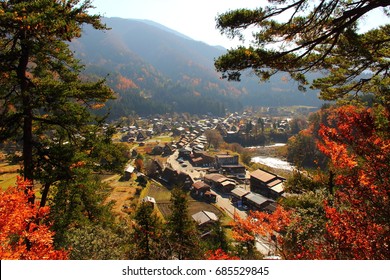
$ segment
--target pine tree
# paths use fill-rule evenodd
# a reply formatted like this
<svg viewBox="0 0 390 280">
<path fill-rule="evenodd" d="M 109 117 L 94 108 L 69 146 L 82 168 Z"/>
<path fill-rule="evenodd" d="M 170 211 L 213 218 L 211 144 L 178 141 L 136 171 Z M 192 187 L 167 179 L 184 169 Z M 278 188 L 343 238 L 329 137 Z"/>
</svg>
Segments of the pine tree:
<svg viewBox="0 0 390 280">
<path fill-rule="evenodd" d="M 135 247 L 131 257 L 135 259 L 142 259 L 146 260 L 153 259 L 166 259 L 168 250 L 166 242 L 164 241 L 164 237 L 163 225 L 161 221 L 154 211 L 154 204 L 149 202 L 142 202 L 139 206 L 135 214 L 134 219 L 135 223 L 132 235 L 132 240 Z"/>
<path fill-rule="evenodd" d="M 244 32 L 247 28 L 253 27 L 253 39 L 250 46 L 240 46 L 219 57 L 215 63 L 217 70 L 223 73 L 222 76 L 231 80 L 240 80 L 241 71 L 250 69 L 263 80 L 267 80 L 276 73 L 282 71 L 290 74 L 291 78 L 297 81 L 300 89 L 304 90 L 309 84 L 306 74 L 311 71 L 325 70 L 326 76 L 315 80 L 311 86 L 320 90 L 322 98 L 332 100 L 348 96 L 352 93 L 372 93 L 380 95 L 382 87 L 388 87 L 389 81 L 388 73 L 390 64 L 388 52 L 389 46 L 389 31 L 390 25 L 382 25 L 365 32 L 360 32 L 358 22 L 366 15 L 375 10 L 383 10 L 383 17 L 388 17 L 390 2 L 386 0 L 359 1 L 346 1 L 322 0 L 313 2 L 308 0 L 275 1 L 268 0 L 264 8 L 250 9 L 240 9 L 229 11 L 217 17 L 217 27 L 221 32 L 229 37 L 237 37 L 244 40 L 246 36 Z"/>
<path fill-rule="evenodd" d="M 172 250 L 172 257 L 182 260 L 183 259 L 197 259 L 201 257 L 201 252 L 199 252 L 199 236 L 194 223 L 189 216 L 188 211 L 188 202 L 186 193 L 179 189 L 175 188 L 172 192 L 171 201 L 171 207 L 172 213 L 168 219 L 167 225 L 168 233 L 168 239 L 170 243 Z"/>
<path fill-rule="evenodd" d="M 104 81 L 89 81 L 81 79 L 81 67 L 66 42 L 81 36 L 82 25 L 89 24 L 98 29 L 105 29 L 98 16 L 87 13 L 91 7 L 91 1 L 66 0 L 68 1 L 52 0 L 22 1 L 13 0 L 0 2 L 0 140 L 12 139 L 21 144 L 24 178 L 33 183 L 38 178 L 47 189 L 54 182 L 61 180 L 71 180 L 73 176 L 70 166 L 80 161 L 80 153 L 88 153 L 93 145 L 92 134 L 98 135 L 101 122 L 92 116 L 90 110 L 99 106 L 113 95 L 110 89 L 104 85 Z M 34 201 L 33 196 L 30 201 Z"/>
</svg>

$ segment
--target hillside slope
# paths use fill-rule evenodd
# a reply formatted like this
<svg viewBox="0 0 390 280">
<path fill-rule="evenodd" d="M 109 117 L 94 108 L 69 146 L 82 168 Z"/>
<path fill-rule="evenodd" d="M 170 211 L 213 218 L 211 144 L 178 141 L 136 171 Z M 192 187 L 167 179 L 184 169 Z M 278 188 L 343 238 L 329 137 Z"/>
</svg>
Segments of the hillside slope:
<svg viewBox="0 0 390 280">
<path fill-rule="evenodd" d="M 77 57 L 86 65 L 86 74 L 107 77 L 107 82 L 117 94 L 117 100 L 108 103 L 111 110 L 111 117 L 115 118 L 135 112 L 141 115 L 170 112 L 209 113 L 217 115 L 223 115 L 225 110 L 234 111 L 242 109 L 243 105 L 268 106 L 303 105 L 316 105 L 320 104 L 315 94 L 309 93 L 305 96 L 297 90 L 296 86 L 283 79 L 283 75 L 277 76 L 267 83 L 259 84 L 257 77 L 245 77 L 241 83 L 228 82 L 220 79 L 220 74 L 215 71 L 213 64 L 215 58 L 224 53 L 223 48 L 210 46 L 202 42 L 193 40 L 186 36 L 154 22 L 137 20 L 114 18 L 105 18 L 105 22 L 110 29 L 103 32 L 86 27 L 82 37 L 72 42 L 71 47 L 75 52 Z"/>
</svg>

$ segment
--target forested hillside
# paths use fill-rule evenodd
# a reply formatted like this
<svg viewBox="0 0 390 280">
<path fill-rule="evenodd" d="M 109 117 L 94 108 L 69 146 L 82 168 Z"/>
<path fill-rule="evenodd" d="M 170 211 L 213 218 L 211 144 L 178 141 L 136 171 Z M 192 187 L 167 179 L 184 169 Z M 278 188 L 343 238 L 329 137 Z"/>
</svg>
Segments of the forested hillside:
<svg viewBox="0 0 390 280">
<path fill-rule="evenodd" d="M 107 77 L 107 82 L 117 94 L 117 100 L 108 103 L 107 108 L 111 108 L 111 118 L 116 118 L 134 112 L 141 115 L 170 112 L 187 112 L 196 114 L 209 113 L 217 115 L 223 115 L 226 109 L 230 111 L 236 111 L 247 105 L 272 106 L 297 105 L 312 105 L 317 106 L 321 103 L 314 92 L 303 93 L 282 74 L 276 77 L 270 82 L 259 84 L 258 79 L 248 74 L 240 83 L 230 82 L 220 79 L 220 74 L 214 70 L 214 60 L 225 52 L 222 47 L 215 47 L 196 41 L 153 22 L 115 18 L 105 18 L 105 22 L 110 29 L 104 32 L 97 32 L 90 28 L 85 26 L 83 36 L 73 41 L 71 47 L 86 66 L 86 74 L 101 77 Z"/>
</svg>

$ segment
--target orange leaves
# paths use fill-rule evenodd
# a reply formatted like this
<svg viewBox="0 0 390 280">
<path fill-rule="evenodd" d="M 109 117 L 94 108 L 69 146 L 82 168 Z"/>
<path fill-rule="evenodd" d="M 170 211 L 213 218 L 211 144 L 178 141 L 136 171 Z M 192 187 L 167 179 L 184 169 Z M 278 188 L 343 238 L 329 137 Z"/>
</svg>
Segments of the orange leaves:
<svg viewBox="0 0 390 280">
<path fill-rule="evenodd" d="M 79 161 L 75 163 L 73 163 L 70 167 L 70 169 L 79 168 L 81 168 L 85 166 L 86 164 L 86 162 L 84 161 Z"/>
<path fill-rule="evenodd" d="M 102 108 L 106 106 L 105 105 L 104 103 L 96 103 L 92 105 L 91 108 L 92 109 L 97 110 Z"/>
<path fill-rule="evenodd" d="M 337 259 L 388 259 L 390 255 L 389 249 L 390 239 L 390 211 L 389 204 L 390 182 L 390 148 L 389 131 L 379 122 L 389 117 L 388 113 L 384 108 L 381 112 L 365 108 L 350 106 L 343 106 L 332 111 L 326 124 L 322 126 L 319 132 L 323 142 L 318 143 L 320 150 L 331 158 L 332 166 L 336 176 L 336 183 L 338 187 L 331 204 L 325 203 L 325 210 L 327 219 L 325 241 L 317 247 L 315 256 L 318 258 Z"/>
<path fill-rule="evenodd" d="M 137 89 L 138 87 L 131 79 L 124 77 L 120 75 L 119 74 L 117 88 L 121 90 L 132 89 Z"/>
<path fill-rule="evenodd" d="M 343 144 L 336 143 L 331 140 L 329 135 L 336 135 L 332 128 L 327 128 L 322 125 L 319 132 L 322 139 L 323 143 L 318 143 L 318 147 L 321 152 L 330 157 L 331 161 L 337 165 L 337 167 L 342 169 L 347 168 L 354 168 L 357 164 L 356 157 L 348 153 L 347 145 Z"/>
<path fill-rule="evenodd" d="M 390 197 L 390 130 L 388 125 L 390 121 L 390 113 L 381 107 L 373 109 L 351 106 L 344 106 L 325 110 L 320 113 L 327 115 L 317 121 L 319 129 L 312 130 L 318 131 L 319 139 L 317 143 L 320 150 L 330 158 L 329 178 L 315 178 L 325 183 L 331 191 L 326 192 L 326 197 L 320 198 L 323 202 L 322 207 L 318 205 L 314 208 L 297 208 L 293 215 L 298 217 L 292 220 L 291 216 L 278 214 L 279 220 L 270 215 L 265 222 L 263 216 L 256 217 L 260 222 L 262 233 L 281 232 L 286 234 L 277 235 L 279 245 L 281 240 L 288 251 L 286 256 L 301 259 L 390 259 Z M 318 221 L 311 222 L 310 210 Z M 286 223 L 288 228 L 282 228 Z"/>
<path fill-rule="evenodd" d="M 18 177 L 18 182 L 16 187 L 11 187 L 4 192 L 0 191 L 0 259 L 66 259 L 68 255 L 67 251 L 55 250 L 53 246 L 53 237 L 54 233 L 50 231 L 49 227 L 43 223 L 44 218 L 48 215 L 49 211 L 48 207 L 39 208 L 38 205 L 32 204 L 28 202 L 29 194 L 24 193 L 30 184 L 24 181 Z"/>
<path fill-rule="evenodd" d="M 239 260 L 239 258 L 235 256 L 232 256 L 228 254 L 221 249 L 216 249 L 218 250 L 210 251 L 206 252 L 206 259 L 209 260 Z"/>
<path fill-rule="evenodd" d="M 327 233 L 326 237 L 328 242 L 324 248 L 327 248 L 327 253 L 324 257 L 330 259 L 348 258 L 349 259 L 382 259 L 388 257 L 385 252 L 389 250 L 386 249 L 389 239 L 388 234 L 388 225 L 379 224 L 372 218 L 371 214 L 354 207 L 347 209 L 340 210 L 329 206 L 325 207 L 327 217 L 330 219 L 326 226 Z M 333 252 L 329 253 L 331 247 Z"/>
<path fill-rule="evenodd" d="M 245 220 L 237 216 L 236 215 L 234 224 L 233 233 L 233 238 L 238 241 L 244 242 L 249 241 L 254 241 L 257 235 L 268 237 L 276 234 L 281 232 L 290 224 L 292 220 L 291 215 L 291 211 L 284 210 L 281 206 L 278 206 L 276 210 L 272 214 L 264 213 L 266 212 L 255 211 L 251 212 Z"/>
</svg>

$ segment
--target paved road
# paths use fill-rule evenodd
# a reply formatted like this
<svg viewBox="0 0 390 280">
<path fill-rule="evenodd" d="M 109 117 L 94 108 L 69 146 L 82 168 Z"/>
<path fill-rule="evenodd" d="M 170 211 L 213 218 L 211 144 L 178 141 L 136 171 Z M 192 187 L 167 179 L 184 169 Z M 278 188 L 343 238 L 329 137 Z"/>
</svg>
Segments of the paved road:
<svg viewBox="0 0 390 280">
<path fill-rule="evenodd" d="M 185 172 L 185 173 L 189 174 L 194 181 L 198 180 L 206 175 L 206 170 L 199 169 L 195 169 L 187 160 L 183 162 L 188 166 L 184 167 L 177 161 L 178 155 L 178 150 L 174 154 L 168 157 L 167 162 L 172 168 L 176 170 Z M 233 219 L 235 214 L 238 214 L 244 220 L 247 216 L 247 212 L 237 208 L 231 202 L 227 195 L 222 195 L 218 193 L 214 190 L 217 195 L 217 200 L 216 204 L 228 215 Z M 262 254 L 266 256 L 273 251 L 267 241 L 259 238 L 256 243 L 256 247 Z"/>
</svg>

